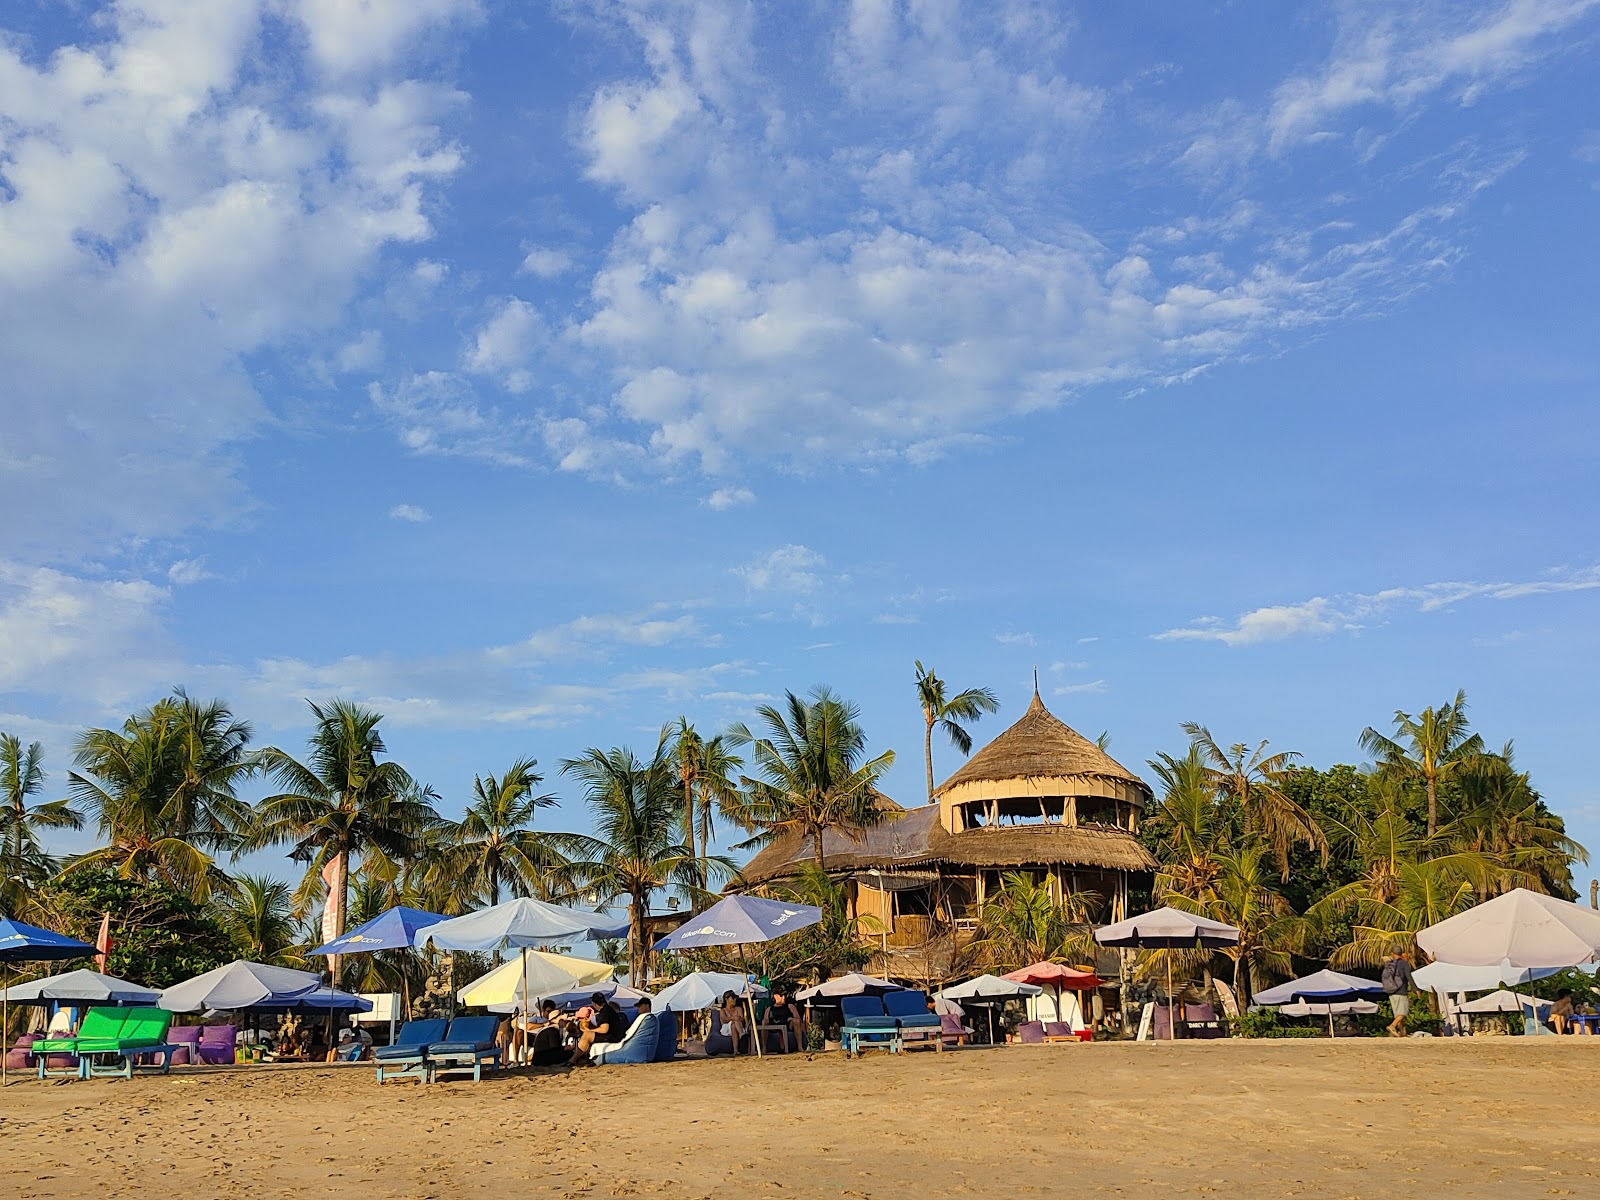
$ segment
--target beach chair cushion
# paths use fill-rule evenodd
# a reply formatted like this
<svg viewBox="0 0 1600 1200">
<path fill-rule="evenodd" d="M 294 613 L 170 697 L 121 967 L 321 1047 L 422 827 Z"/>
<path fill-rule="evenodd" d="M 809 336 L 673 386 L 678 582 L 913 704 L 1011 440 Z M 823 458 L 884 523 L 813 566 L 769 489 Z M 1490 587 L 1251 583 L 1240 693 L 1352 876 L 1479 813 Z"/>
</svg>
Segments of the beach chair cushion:
<svg viewBox="0 0 1600 1200">
<path fill-rule="evenodd" d="M 1028 1044 L 1042 1044 L 1045 1037 L 1045 1028 L 1043 1023 L 1038 1021 L 1029 1021 L 1017 1026 L 1017 1039 L 1019 1043 Z"/>
<path fill-rule="evenodd" d="M 890 1029 L 899 1028 L 896 1019 L 886 1013 L 881 997 L 865 995 L 840 997 L 840 1006 L 846 1028 L 877 1029 Z"/>
<path fill-rule="evenodd" d="M 236 1060 L 237 1029 L 232 1024 L 203 1027 L 198 1047 L 199 1058 L 204 1062 L 211 1065 L 233 1065 Z"/>
<path fill-rule="evenodd" d="M 85 1012 L 76 1036 L 64 1038 L 44 1038 L 34 1044 L 33 1053 L 75 1053 L 80 1042 L 97 1042 L 114 1040 L 120 1035 L 130 1014 L 140 1010 L 111 1007 L 90 1007 Z"/>
<path fill-rule="evenodd" d="M 430 1057 L 445 1055 L 468 1055 L 496 1049 L 496 1036 L 501 1018 L 494 1016 L 470 1016 L 456 1018 L 450 1022 L 443 1039 L 429 1046 L 428 1053 Z"/>
<path fill-rule="evenodd" d="M 41 1035 L 34 1033 L 21 1034 L 14 1044 L 6 1053 L 5 1064 L 8 1069 L 25 1070 L 31 1066 L 31 1049 L 35 1042 L 40 1040 Z"/>
<path fill-rule="evenodd" d="M 1056 1021 L 1044 1022 L 1044 1034 L 1047 1039 L 1067 1039 L 1076 1040 L 1076 1036 L 1073 1031 L 1070 1023 Z"/>
<path fill-rule="evenodd" d="M 374 1048 L 375 1060 L 416 1059 L 425 1055 L 432 1044 L 445 1038 L 449 1023 L 447 1019 L 425 1019 L 405 1022 L 398 1031 L 393 1045 Z"/>
<path fill-rule="evenodd" d="M 971 1031 L 962 1021 L 960 1017 L 953 1014 L 944 1014 L 940 1016 L 941 1036 L 948 1041 L 958 1041 L 970 1035 Z"/>
<path fill-rule="evenodd" d="M 669 1008 L 657 1013 L 657 1041 L 653 1061 L 671 1061 L 676 1057 L 678 1046 L 679 1025 L 677 1015 Z"/>
<path fill-rule="evenodd" d="M 941 1022 L 937 1014 L 930 1011 L 926 994 L 918 989 L 887 993 L 881 998 L 885 1014 L 894 1018 L 902 1029 L 924 1028 L 937 1029 L 941 1027 Z"/>
</svg>

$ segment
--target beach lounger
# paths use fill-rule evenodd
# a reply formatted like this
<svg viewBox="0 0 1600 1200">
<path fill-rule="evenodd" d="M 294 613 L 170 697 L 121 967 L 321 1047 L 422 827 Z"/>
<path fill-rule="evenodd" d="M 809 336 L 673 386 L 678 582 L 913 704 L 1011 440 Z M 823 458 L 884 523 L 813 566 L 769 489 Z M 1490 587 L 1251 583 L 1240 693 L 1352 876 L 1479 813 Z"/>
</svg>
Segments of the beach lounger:
<svg viewBox="0 0 1600 1200">
<path fill-rule="evenodd" d="M 899 1053 L 902 1048 L 900 1027 L 897 1020 L 886 1012 L 881 998 L 868 995 L 840 996 L 840 1007 L 844 1019 L 841 1034 L 841 1044 L 848 1057 L 858 1056 L 864 1048 L 875 1046 L 886 1049 L 892 1053 Z"/>
<path fill-rule="evenodd" d="M 425 1083 L 427 1075 L 427 1054 L 431 1043 L 444 1041 L 449 1023 L 447 1019 L 429 1019 L 405 1022 L 397 1032 L 395 1040 L 391 1045 L 375 1048 L 373 1054 L 376 1062 L 377 1082 L 382 1083 L 388 1078 L 413 1079 Z"/>
<path fill-rule="evenodd" d="M 429 1045 L 426 1060 L 426 1082 L 433 1083 L 442 1071 L 464 1071 L 471 1068 L 474 1082 L 480 1081 L 484 1064 L 497 1068 L 501 1065 L 501 1051 L 496 1037 L 501 1018 L 494 1016 L 458 1017 L 451 1021 L 443 1040 Z"/>
<path fill-rule="evenodd" d="M 150 1065 L 164 1073 L 169 1070 L 175 1047 L 165 1040 L 174 1014 L 158 1008 L 127 1008 L 93 1007 L 86 1010 L 78 1035 L 72 1038 L 43 1040 L 34 1044 L 34 1053 L 48 1055 L 63 1053 L 76 1055 L 79 1061 L 77 1074 L 80 1079 L 112 1075 L 130 1079 L 137 1061 L 144 1057 L 153 1060 Z M 40 1058 L 38 1069 L 40 1079 L 60 1072 L 48 1069 L 44 1058 Z"/>
<path fill-rule="evenodd" d="M 882 998 L 885 1013 L 895 1019 L 901 1033 L 902 1045 L 910 1038 L 924 1042 L 931 1041 L 939 1052 L 943 1050 L 942 1023 L 938 1015 L 929 1010 L 927 995 L 918 989 L 886 993 Z"/>
<path fill-rule="evenodd" d="M 1045 1040 L 1045 1027 L 1042 1021 L 1030 1021 L 1023 1023 L 1017 1027 L 1017 1042 L 1021 1044 L 1043 1044 Z"/>
<path fill-rule="evenodd" d="M 653 1011 L 635 1017 L 623 1039 L 615 1043 L 597 1043 L 589 1049 L 590 1062 L 599 1065 L 638 1065 L 654 1061 L 660 1034 L 659 1018 Z"/>
<path fill-rule="evenodd" d="M 973 1030 L 963 1024 L 962 1019 L 953 1014 L 945 1014 L 940 1017 L 941 1025 L 941 1040 L 948 1046 L 958 1046 L 967 1044 Z"/>
<path fill-rule="evenodd" d="M 1044 1042 L 1048 1043 L 1077 1042 L 1079 1039 L 1068 1022 L 1053 1021 L 1044 1023 Z"/>
<path fill-rule="evenodd" d="M 677 1014 L 668 1007 L 657 1013 L 658 1023 L 657 1045 L 653 1061 L 660 1062 L 673 1060 L 678 1055 L 679 1023 Z"/>
</svg>

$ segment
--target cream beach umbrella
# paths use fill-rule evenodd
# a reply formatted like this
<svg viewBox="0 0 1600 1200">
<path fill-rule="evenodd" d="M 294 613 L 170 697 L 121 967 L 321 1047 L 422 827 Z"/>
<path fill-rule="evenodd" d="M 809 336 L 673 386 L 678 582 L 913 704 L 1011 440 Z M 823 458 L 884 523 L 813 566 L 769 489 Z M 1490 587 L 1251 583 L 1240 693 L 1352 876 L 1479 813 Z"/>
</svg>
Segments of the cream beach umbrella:
<svg viewBox="0 0 1600 1200">
<path fill-rule="evenodd" d="M 1112 948 L 1171 949 L 1200 948 L 1216 949 L 1239 944 L 1241 931 L 1224 923 L 1170 907 L 1164 907 L 1097 929 L 1094 935 L 1097 942 Z M 1170 1013 L 1172 999 L 1170 957 L 1167 961 L 1167 1000 Z M 1169 1022 L 1169 1041 L 1175 1037 L 1176 1020 Z"/>
<path fill-rule="evenodd" d="M 1503 982 L 1519 982 L 1529 977 L 1526 972 L 1575 966 L 1600 959 L 1600 912 L 1519 887 L 1416 933 L 1417 945 L 1437 961 L 1457 965 L 1501 968 Z M 1519 979 L 1513 972 L 1524 972 Z"/>
<path fill-rule="evenodd" d="M 531 1010 L 531 1004 L 543 997 L 612 980 L 615 968 L 597 961 L 532 949 L 526 950 L 526 968 L 521 957 L 510 959 L 457 991 L 457 1000 L 466 1007 L 486 1007 L 492 1011 Z"/>
</svg>

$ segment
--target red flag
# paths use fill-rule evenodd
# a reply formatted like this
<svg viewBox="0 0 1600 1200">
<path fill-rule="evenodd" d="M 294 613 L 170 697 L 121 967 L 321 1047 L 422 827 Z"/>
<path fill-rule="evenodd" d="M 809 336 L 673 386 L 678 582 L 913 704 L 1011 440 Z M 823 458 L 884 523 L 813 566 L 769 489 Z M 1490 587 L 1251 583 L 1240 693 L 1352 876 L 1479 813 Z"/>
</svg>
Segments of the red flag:
<svg viewBox="0 0 1600 1200">
<path fill-rule="evenodd" d="M 96 956 L 97 968 L 100 972 L 104 973 L 106 969 L 107 956 L 112 946 L 109 923 L 110 912 L 104 912 L 95 945 L 98 952 Z"/>
</svg>

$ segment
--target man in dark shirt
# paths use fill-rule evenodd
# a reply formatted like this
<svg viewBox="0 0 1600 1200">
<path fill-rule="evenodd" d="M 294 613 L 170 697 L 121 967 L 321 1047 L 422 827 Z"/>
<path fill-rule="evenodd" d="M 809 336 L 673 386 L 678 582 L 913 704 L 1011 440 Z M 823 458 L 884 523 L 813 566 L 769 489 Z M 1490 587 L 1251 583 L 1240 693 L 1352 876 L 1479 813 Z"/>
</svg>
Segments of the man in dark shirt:
<svg viewBox="0 0 1600 1200">
<path fill-rule="evenodd" d="M 1381 972 L 1380 983 L 1388 998 L 1393 1018 L 1387 1029 L 1391 1036 L 1405 1037 L 1404 1023 L 1409 1011 L 1409 994 L 1412 984 L 1412 969 L 1406 957 L 1400 950 L 1390 952 Z"/>
<path fill-rule="evenodd" d="M 783 991 L 773 991 L 772 1003 L 763 1020 L 763 1026 L 781 1026 L 786 1032 L 779 1037 L 779 1051 L 800 1050 L 804 1045 L 800 1015 L 796 1007 L 788 1001 Z M 770 1050 L 772 1043 L 769 1038 L 764 1046 Z"/>
<path fill-rule="evenodd" d="M 573 1066 L 588 1060 L 590 1047 L 597 1043 L 611 1043 L 620 1042 L 626 1034 L 628 1023 L 620 1009 L 605 994 L 596 992 L 590 999 L 595 1011 L 581 1035 L 570 1060 Z"/>
</svg>

